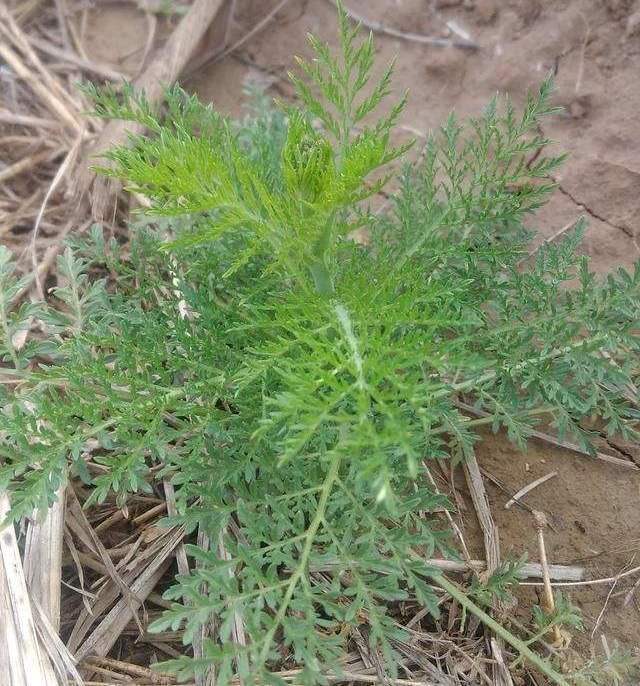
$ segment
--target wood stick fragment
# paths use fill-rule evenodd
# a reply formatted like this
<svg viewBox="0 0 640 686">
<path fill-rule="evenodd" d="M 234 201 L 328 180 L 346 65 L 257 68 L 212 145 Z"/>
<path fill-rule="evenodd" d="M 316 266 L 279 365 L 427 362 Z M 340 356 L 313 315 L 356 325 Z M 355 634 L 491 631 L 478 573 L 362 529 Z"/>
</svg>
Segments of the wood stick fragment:
<svg viewBox="0 0 640 686">
<path fill-rule="evenodd" d="M 472 571 L 479 573 L 486 572 L 488 566 L 484 560 L 472 559 L 460 561 L 441 559 L 424 559 L 425 565 L 449 573 L 465 573 Z M 569 565 L 551 564 L 547 567 L 552 580 L 562 582 L 581 582 L 585 577 L 586 573 L 584 567 Z M 542 579 L 542 566 L 538 563 L 526 563 L 519 568 L 518 578 L 525 579 L 529 578 L 536 579 Z M 335 560 L 324 560 L 322 564 L 310 564 L 310 572 L 335 572 L 343 566 L 344 562 L 336 558 Z"/>
<path fill-rule="evenodd" d="M 46 40 L 40 37 L 31 34 L 28 39 L 31 44 L 46 54 L 74 65 L 85 71 L 116 82 L 125 82 L 126 76 L 109 65 L 94 61 L 85 59 L 70 51 L 62 49 Z"/>
<path fill-rule="evenodd" d="M 456 535 L 460 543 L 462 554 L 466 562 L 470 562 L 470 554 L 467 546 L 460 528 L 447 508 L 445 508 L 444 511 L 445 516 L 450 526 Z M 440 491 L 430 469 L 423 460 L 423 465 L 425 469 L 425 472 L 434 491 L 438 495 L 440 495 Z"/>
<path fill-rule="evenodd" d="M 69 33 L 67 23 L 67 9 L 64 0 L 55 0 L 55 4 L 59 28 L 62 40 L 62 41 L 68 50 L 70 47 Z"/>
<path fill-rule="evenodd" d="M 156 518 L 161 514 L 164 513 L 167 508 L 167 504 L 163 502 L 147 510 L 141 514 L 132 519 L 132 523 L 138 526 Z"/>
<path fill-rule="evenodd" d="M 9 498 L 6 493 L 0 493 L 0 520 L 4 525 L 0 533 L 0 679 L 11 686 L 57 686 L 57 680 L 50 662 L 39 644 L 13 523 L 5 521 L 10 510 Z"/>
<path fill-rule="evenodd" d="M 176 503 L 174 487 L 169 480 L 163 480 L 163 486 L 166 499 L 166 506 L 167 512 L 170 517 L 176 517 L 178 513 Z M 181 541 L 176 550 L 176 560 L 179 574 L 184 575 L 188 575 L 190 571 L 184 543 Z M 189 602 L 185 596 L 185 602 Z"/>
<path fill-rule="evenodd" d="M 135 677 L 140 677 L 145 680 L 153 683 L 160 684 L 175 683 L 175 677 L 134 664 L 106 657 L 89 657 L 84 660 L 84 663 L 93 666 L 102 667 L 116 671 Z"/>
<path fill-rule="evenodd" d="M 0 30 L 26 60 L 36 71 L 43 86 L 45 87 L 70 109 L 69 113 L 75 121 L 79 123 L 80 110 L 78 101 L 74 100 L 70 92 L 61 84 L 59 79 L 46 67 L 32 47 L 26 34 L 10 12 L 4 12 L 4 8 L 0 4 L 0 12 L 5 23 L 0 25 Z"/>
<path fill-rule="evenodd" d="M 377 21 L 367 19 L 343 5 L 345 11 L 347 15 L 351 20 L 375 33 L 383 34 L 395 38 L 411 42 L 439 47 L 453 47 L 471 50 L 478 50 L 481 46 L 469 39 L 462 39 L 458 40 L 424 35 L 411 32 L 404 32 L 385 25 Z M 336 0 L 328 0 L 334 4 Z"/>
<path fill-rule="evenodd" d="M 171 563 L 173 552 L 184 536 L 184 529 L 179 526 L 168 532 L 168 537 L 165 544 L 131 584 L 132 597 L 136 599 L 133 605 L 122 599 L 111 609 L 92 632 L 77 649 L 75 655 L 79 661 L 93 655 L 104 657 L 116 642 L 122 631 L 133 617 L 135 613 L 142 605 L 147 596 L 151 593 Z"/>
<path fill-rule="evenodd" d="M 133 616 L 139 624 L 142 633 L 142 626 L 139 621 L 135 608 L 141 604 L 126 584 L 117 570 L 103 544 L 89 523 L 73 489 L 69 489 L 68 507 L 75 520 L 70 520 L 69 525 L 76 533 L 81 533 L 84 529 L 84 534 L 88 537 L 89 541 L 88 547 L 96 552 L 107 570 L 108 575 L 114 582 L 120 590 L 124 599 L 131 607 Z"/>
<path fill-rule="evenodd" d="M 0 43 L 0 56 L 11 68 L 15 72 L 17 76 L 25 81 L 36 95 L 62 120 L 71 128 L 78 132 L 82 131 L 82 125 L 76 118 L 66 105 L 52 92 L 44 86 L 42 82 L 24 63 L 18 55 L 6 43 Z M 4 14 L 0 6 L 0 26 L 4 20 Z"/>
<path fill-rule="evenodd" d="M 204 655 L 204 642 L 207 637 L 214 638 L 216 635 L 218 622 L 216 617 L 211 617 L 208 623 L 202 626 L 199 631 L 195 633 L 193 645 L 194 656 L 201 659 Z M 216 680 L 216 670 L 214 665 L 211 665 L 201 677 L 197 677 L 196 686 L 215 686 Z M 209 551 L 211 543 L 209 537 L 200 525 L 197 534 L 197 543 L 198 547 L 205 551 Z M 196 561 L 196 569 L 203 563 Z"/>
<path fill-rule="evenodd" d="M 620 579 L 640 573 L 640 565 L 620 573 L 614 576 L 578 581 L 554 582 L 551 586 L 562 587 L 583 587 L 606 584 L 617 583 Z M 521 585 L 528 586 L 539 586 L 543 585 L 543 582 L 522 582 Z"/>
<path fill-rule="evenodd" d="M 39 268 L 36 247 L 39 228 L 48 203 L 51 197 L 69 169 L 74 163 L 82 142 L 83 136 L 81 132 L 67 153 L 63 161 L 60 165 L 46 192 L 37 215 L 31 237 L 30 248 L 34 278 L 39 298 L 43 301 L 45 300 L 45 294 Z"/>
<path fill-rule="evenodd" d="M 36 602 L 56 632 L 60 629 L 60 609 L 63 535 L 64 531 L 65 499 L 65 486 L 61 486 L 56 495 L 56 499 L 43 520 L 38 522 L 37 513 L 34 514 L 27 530 L 24 558 L 24 569 L 26 581 L 32 600 Z"/>
<path fill-rule="evenodd" d="M 543 512 L 535 511 L 534 516 L 535 526 L 537 533 L 540 561 L 542 567 L 543 575 L 544 593 L 542 605 L 545 612 L 550 615 L 555 611 L 555 602 L 551 585 L 544 539 L 544 529 L 547 524 L 546 517 Z M 552 629 L 553 638 L 555 644 L 560 644 L 562 640 L 559 625 L 555 624 Z"/>
<path fill-rule="evenodd" d="M 65 148 L 57 148 L 53 150 L 48 149 L 25 157 L 6 167 L 0 171 L 0 182 L 4 182 L 32 168 L 44 163 L 48 163 L 65 152 Z"/>
<path fill-rule="evenodd" d="M 487 495 L 482 476 L 476 457 L 473 453 L 465 462 L 464 471 L 474 507 L 483 533 L 485 550 L 487 559 L 487 574 L 492 574 L 498 569 L 501 559 L 498 529 L 492 516 Z M 508 669 L 506 668 L 502 651 L 504 643 L 500 637 L 494 636 L 491 642 L 491 649 L 495 662 L 492 671 L 493 680 L 496 686 L 513 686 L 513 681 Z M 494 610 L 501 612 L 501 607 L 499 603 L 494 603 Z"/>
<path fill-rule="evenodd" d="M 29 126 L 38 128 L 53 129 L 60 129 L 60 123 L 52 119 L 47 119 L 30 115 L 15 113 L 5 109 L 0 109 L 0 123 L 23 126 Z"/>
<path fill-rule="evenodd" d="M 234 619 L 231 632 L 234 645 L 243 646 L 247 645 L 246 641 L 244 621 L 242 614 L 240 610 L 234 611 Z M 218 548 L 219 559 L 228 561 L 232 559 L 230 554 L 227 550 L 225 545 L 224 538 L 227 534 L 227 530 L 225 529 L 219 533 Z M 245 661 L 245 665 L 248 669 L 248 663 L 246 663 L 246 657 L 242 652 L 238 651 L 237 658 L 239 664 Z M 235 572 L 229 567 L 229 576 L 233 578 Z"/>
<path fill-rule="evenodd" d="M 484 485 L 481 472 L 475 456 L 471 456 L 464 464 L 464 471 L 473 504 L 483 533 L 485 549 L 487 557 L 487 574 L 492 574 L 500 566 L 500 552 L 498 531 L 490 510 L 488 497 Z"/>
<path fill-rule="evenodd" d="M 468 562 L 460 562 L 449 560 L 430 559 L 425 561 L 427 565 L 431 566 L 446 572 L 464 572 L 469 571 L 469 566 L 476 572 L 481 572 L 486 570 L 487 566 L 485 562 L 481 560 L 471 560 Z M 576 566 L 547 564 L 547 571 L 549 578 L 555 581 L 579 581 L 583 580 L 585 576 L 585 571 L 583 567 Z M 526 563 L 520 568 L 517 576 L 522 579 L 529 578 L 542 578 L 543 574 L 543 569 L 541 563 Z"/>
<path fill-rule="evenodd" d="M 385 678 L 383 682 L 378 675 L 368 674 L 352 671 L 342 671 L 338 674 L 328 673 L 321 675 L 327 683 L 335 684 L 346 682 L 353 682 L 371 684 L 380 684 L 384 686 L 437 686 L 422 679 Z M 272 673 L 277 678 L 293 684 L 299 683 L 299 677 L 302 672 L 301 669 Z M 85 681 L 83 686 L 123 686 L 123 682 Z M 125 682 L 128 686 L 155 686 L 156 682 Z M 234 686 L 240 686 L 241 682 L 236 677 L 228 682 Z M 193 682 L 180 683 L 180 686 L 198 686 Z"/>
<path fill-rule="evenodd" d="M 554 477 L 559 473 L 557 471 L 553 471 L 544 476 L 539 478 L 525 486 L 515 493 L 505 505 L 505 509 L 510 509 L 512 505 L 518 502 L 526 495 L 537 487 Z"/>
<path fill-rule="evenodd" d="M 110 515 L 103 520 L 96 526 L 93 528 L 96 534 L 102 533 L 118 522 L 125 518 L 122 509 L 117 509 Z"/>
<path fill-rule="evenodd" d="M 58 630 L 51 625 L 47 616 L 35 599 L 32 599 L 32 605 L 34 613 L 34 619 L 38 636 L 52 663 L 60 683 L 65 683 L 67 675 L 72 677 L 76 686 L 83 686 L 83 681 L 77 669 L 75 660 L 59 636 Z"/>
</svg>

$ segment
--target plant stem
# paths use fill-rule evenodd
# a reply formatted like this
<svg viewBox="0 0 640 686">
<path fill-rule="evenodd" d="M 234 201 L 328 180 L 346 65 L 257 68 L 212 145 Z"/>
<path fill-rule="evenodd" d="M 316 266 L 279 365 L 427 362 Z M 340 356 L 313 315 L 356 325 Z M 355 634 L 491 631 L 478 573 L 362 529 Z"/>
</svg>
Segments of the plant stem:
<svg viewBox="0 0 640 686">
<path fill-rule="evenodd" d="M 519 654 L 527 659 L 557 686 L 570 686 L 568 681 L 558 672 L 552 668 L 548 662 L 530 649 L 526 643 L 514 635 L 488 614 L 479 607 L 455 584 L 440 574 L 432 573 L 431 578 L 466 609 L 477 617 L 496 634 L 515 649 Z"/>
<path fill-rule="evenodd" d="M 323 483 L 317 509 L 313 519 L 308 528 L 305 535 L 305 544 L 303 548 L 296 568 L 289 580 L 286 592 L 272 624 L 263 641 L 259 659 L 261 666 L 265 664 L 268 657 L 270 647 L 274 637 L 284 618 L 298 583 L 301 579 L 307 568 L 308 561 L 316 534 L 323 521 L 329 497 L 338 475 L 342 456 L 337 450 L 332 456 L 328 471 Z"/>
<path fill-rule="evenodd" d="M 333 294 L 333 286 L 330 274 L 323 260 L 320 259 L 310 265 L 309 269 L 313 278 L 316 287 L 316 291 L 323 296 L 329 296 Z"/>
<path fill-rule="evenodd" d="M 564 354 L 592 343 L 596 342 L 600 339 L 604 339 L 604 335 L 597 335 L 590 339 L 583 339 L 569 345 L 559 348 L 554 349 L 548 353 L 526 359 L 510 367 L 503 367 L 502 371 L 518 372 L 521 371 L 531 364 L 555 359 Z M 481 385 L 496 378 L 500 370 L 493 369 L 479 376 L 471 378 L 455 384 L 445 386 L 434 392 L 432 397 L 437 399 L 454 393 L 458 393 Z"/>
<path fill-rule="evenodd" d="M 6 343 L 7 349 L 8 351 L 15 369 L 20 371 L 20 365 L 10 331 L 7 313 L 3 305 L 0 303 L 0 322 Z"/>
<path fill-rule="evenodd" d="M 334 291 L 333 284 L 330 272 L 327 266 L 326 259 L 330 252 L 333 242 L 333 229 L 336 218 L 335 214 L 330 214 L 325 218 L 317 240 L 312 252 L 313 260 L 309 267 L 311 273 L 318 293 L 324 296 L 328 296 L 332 295 Z"/>
</svg>

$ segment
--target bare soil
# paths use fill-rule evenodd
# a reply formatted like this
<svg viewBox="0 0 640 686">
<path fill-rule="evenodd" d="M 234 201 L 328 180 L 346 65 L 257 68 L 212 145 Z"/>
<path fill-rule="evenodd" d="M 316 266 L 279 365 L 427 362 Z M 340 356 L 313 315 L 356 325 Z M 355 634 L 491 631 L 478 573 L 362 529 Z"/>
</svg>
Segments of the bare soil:
<svg viewBox="0 0 640 686">
<path fill-rule="evenodd" d="M 583 214 L 590 220 L 584 248 L 599 274 L 623 266 L 629 268 L 640 256 L 640 117 L 640 3 L 629 0 L 394 0 L 348 0 L 349 8 L 366 18 L 398 30 L 435 36 L 451 36 L 446 23 L 453 21 L 480 46 L 480 50 L 429 46 L 381 35 L 376 40 L 383 62 L 397 55 L 395 89 L 410 89 L 410 100 L 401 122 L 408 129 L 426 133 L 438 126 L 452 109 L 461 117 L 477 114 L 497 91 L 506 92 L 519 104 L 550 70 L 556 74 L 556 100 L 566 111 L 544 123 L 544 132 L 571 155 L 556 179 L 560 184 L 550 203 L 536 216 L 534 224 L 542 240 Z M 640 473 L 534 442 L 524 455 L 498 437 L 488 436 L 479 449 L 480 466 L 503 486 L 501 490 L 486 478 L 492 510 L 499 528 L 503 555 L 519 556 L 525 551 L 533 562 L 538 558 L 532 515 L 521 507 L 503 508 L 509 494 L 553 470 L 559 474 L 526 497 L 527 505 L 546 514 L 550 523 L 546 536 L 550 562 L 585 565 L 592 577 L 609 577 L 640 563 Z M 335 42 L 335 12 L 329 0 L 290 0 L 266 28 L 225 59 L 202 68 L 184 84 L 223 111 L 240 115 L 244 101 L 243 88 L 251 81 L 258 81 L 280 98 L 293 95 L 286 78 L 294 54 L 306 54 L 305 34 L 310 31 Z M 573 640 L 583 653 L 593 644 L 602 652 L 601 635 L 632 650 L 640 645 L 639 604 L 634 597 L 625 605 L 625 596 L 638 576 L 617 582 L 572 588 L 571 598 L 584 612 L 587 631 Z M 130 5 L 102 3 L 92 14 L 85 43 L 92 56 L 133 74 L 138 66 L 149 28 L 144 14 Z M 238 0 L 230 42 L 242 36 L 277 4 L 272 0 Z M 483 558 L 482 538 L 460 474 L 457 480 L 467 541 L 473 554 Z M 526 617 L 536 592 L 534 588 L 521 590 L 519 612 Z M 161 22 L 159 35 L 169 28 Z"/>
</svg>

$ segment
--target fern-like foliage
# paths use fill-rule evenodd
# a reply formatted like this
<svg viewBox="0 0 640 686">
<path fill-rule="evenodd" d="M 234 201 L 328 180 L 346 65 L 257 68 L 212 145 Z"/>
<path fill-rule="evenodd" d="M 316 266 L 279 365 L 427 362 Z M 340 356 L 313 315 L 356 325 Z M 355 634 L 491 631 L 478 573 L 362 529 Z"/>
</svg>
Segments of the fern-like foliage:
<svg viewBox="0 0 640 686">
<path fill-rule="evenodd" d="M 593 657 L 572 675 L 575 686 L 621 686 L 634 683 L 640 674 L 638 657 L 626 652 L 614 648 L 606 655 Z"/>
<path fill-rule="evenodd" d="M 370 649 L 379 652 L 389 675 L 397 673 L 396 642 L 405 635 L 392 613 L 397 602 L 410 600 L 439 613 L 432 582 L 438 575 L 423 561 L 436 553 L 454 555 L 437 513 L 450 505 L 429 486 L 424 469 L 430 460 L 471 455 L 482 424 L 505 430 L 520 447 L 541 419 L 589 444 L 593 416 L 603 417 L 608 433 L 636 437 L 638 326 L 640 322 L 640 268 L 596 281 L 586 259 L 576 257 L 582 226 L 561 243 L 544 246 L 527 261 L 530 236 L 522 222 L 553 190 L 546 176 L 562 159 L 536 153 L 547 143 L 535 131 L 540 118 L 551 113 L 549 80 L 528 100 L 520 117 L 509 102 L 496 101 L 466 127 L 451 118 L 427 144 L 420 163 L 401 172 L 391 211 L 373 217 L 364 202 L 387 181 L 381 168 L 401 155 L 409 144 L 393 147 L 390 137 L 404 101 L 369 124 L 390 89 L 391 67 L 373 87 L 368 85 L 374 55 L 371 37 L 362 42 L 340 11 L 341 55 L 312 38 L 313 62 L 298 62 L 305 77 L 294 77 L 301 105 L 261 111 L 236 124 L 174 88 L 160 113 L 134 91 L 92 91 L 98 115 L 140 122 L 150 132 L 109 153 L 105 169 L 152 202 L 149 216 L 134 226 L 130 254 L 122 255 L 97 232 L 60 262 L 68 283 L 55 292 L 61 304 L 38 315 L 53 331 L 47 358 L 25 356 L 11 344 L 31 313 L 11 308 L 21 283 L 13 280 L 9 255 L 3 252 L 0 275 L 4 358 L 25 376 L 0 415 L 0 488 L 9 488 L 16 517 L 47 507 L 68 469 L 93 484 L 92 501 L 154 488 L 157 479 L 170 479 L 176 488 L 180 522 L 191 532 L 198 528 L 212 543 L 211 550 L 190 546 L 194 566 L 166 595 L 176 602 L 155 628 L 182 628 L 186 645 L 214 617 L 218 636 L 205 642 L 202 660 L 185 656 L 168 664 L 184 677 L 213 663 L 221 685 L 238 675 L 246 684 L 268 679 L 276 666 L 301 665 L 303 683 L 320 682 L 329 671 L 339 672 L 352 629 L 367 624 Z M 105 468 L 91 478 L 84 464 L 88 440 L 97 445 L 93 459 Z M 371 236 L 367 248 L 348 239 L 353 227 L 364 225 Z M 489 415 L 472 420 L 459 409 L 461 399 Z M 111 289 L 88 275 L 107 267 L 115 284 Z M 243 622 L 246 641 L 237 641 L 236 622 Z"/>
<path fill-rule="evenodd" d="M 41 350 L 41 345 L 33 341 L 27 341 L 26 334 L 33 322 L 34 318 L 38 316 L 40 308 L 37 304 L 25 303 L 16 306 L 20 296 L 29 285 L 32 277 L 26 276 L 19 278 L 14 274 L 16 270 L 12 258 L 11 252 L 4 246 L 0 244 L 0 360 L 14 368 L 10 372 L 18 372 L 24 369 L 30 357 Z M 5 367 L 0 367 L 0 373 L 8 371 Z"/>
<path fill-rule="evenodd" d="M 301 287 L 306 283 L 305 272 L 310 271 L 318 288 L 329 294 L 334 289 L 328 263 L 337 240 L 353 228 L 348 218 L 359 202 L 381 190 L 388 178 L 382 177 L 365 186 L 365 180 L 375 171 L 403 154 L 412 143 L 394 147 L 389 140 L 391 131 L 405 104 L 404 98 L 372 126 L 362 126 L 355 135 L 353 127 L 374 111 L 389 93 L 391 65 L 369 95 L 362 95 L 370 74 L 374 55 L 372 37 L 358 46 L 355 42 L 358 28 L 350 28 L 345 14 L 341 12 L 340 32 L 342 53 L 340 62 L 331 55 L 328 46 L 310 37 L 316 58 L 312 64 L 299 60 L 300 66 L 335 111 L 332 115 L 303 80 L 292 77 L 306 109 L 287 108 L 288 123 L 276 174 L 265 175 L 261 159 L 227 120 L 176 89 L 168 94 L 169 109 L 164 125 L 155 117 L 146 99 L 129 88 L 118 94 L 109 89 L 99 92 L 91 86 L 86 89 L 96 102 L 96 114 L 138 122 L 157 134 L 152 140 L 144 136 L 132 136 L 126 145 L 111 150 L 106 157 L 113 163 L 100 171 L 124 179 L 132 190 L 148 196 L 153 202 L 152 212 L 164 215 L 208 212 L 210 217 L 174 243 L 174 248 L 200 244 L 218 238 L 226 232 L 242 228 L 251 237 L 232 270 L 268 243 L 275 266 L 298 278 Z M 314 126 L 314 115 L 326 126 L 325 132 Z"/>
</svg>

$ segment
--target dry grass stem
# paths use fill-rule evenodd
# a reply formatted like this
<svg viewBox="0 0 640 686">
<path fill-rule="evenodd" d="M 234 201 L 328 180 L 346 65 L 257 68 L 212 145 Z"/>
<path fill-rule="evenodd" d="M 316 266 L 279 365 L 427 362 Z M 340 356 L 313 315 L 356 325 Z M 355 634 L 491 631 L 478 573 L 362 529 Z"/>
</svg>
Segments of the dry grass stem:
<svg viewBox="0 0 640 686">
<path fill-rule="evenodd" d="M 39 643 L 14 528 L 12 524 L 5 525 L 0 532 L 0 616 L 3 620 L 0 624 L 0 673 L 10 686 L 57 686 L 58 683 L 51 663 Z M 4 522 L 10 509 L 9 499 L 3 492 L 0 496 L 0 521 Z"/>
<path fill-rule="evenodd" d="M 350 19 L 368 29 L 374 33 L 386 35 L 395 38 L 411 42 L 439 47 L 453 47 L 471 50 L 478 50 L 480 46 L 468 38 L 464 38 L 460 40 L 430 36 L 409 32 L 400 31 L 376 21 L 365 18 L 347 7 L 344 7 Z M 333 0 L 329 0 L 332 4 Z"/>
<path fill-rule="evenodd" d="M 60 628 L 60 615 L 62 556 L 65 510 L 65 488 L 61 487 L 57 493 L 56 502 L 52 505 L 43 520 L 38 521 L 38 513 L 34 513 L 32 521 L 28 525 L 23 563 L 26 581 L 32 601 L 36 602 L 56 632 Z"/>
<path fill-rule="evenodd" d="M 161 539 L 164 543 L 147 563 L 126 577 L 130 585 L 131 594 L 136 600 L 132 603 L 125 599 L 119 600 L 99 623 L 93 631 L 78 645 L 78 639 L 74 639 L 74 652 L 77 659 L 82 660 L 89 656 L 96 655 L 102 657 L 106 656 L 136 612 L 156 586 L 170 564 L 176 547 L 184 535 L 184 531 L 180 526 L 169 531 Z"/>
<path fill-rule="evenodd" d="M 504 505 L 505 509 L 510 509 L 512 505 L 520 501 L 526 495 L 539 486 L 545 483 L 549 480 L 557 476 L 558 472 L 557 471 L 553 471 L 537 479 L 525 486 L 515 493 L 509 501 Z"/>
<path fill-rule="evenodd" d="M 554 613 L 555 609 L 555 601 L 552 588 L 547 559 L 544 537 L 544 530 L 547 525 L 546 517 L 543 512 L 535 511 L 534 516 L 535 526 L 537 534 L 539 555 L 543 573 L 543 585 L 544 593 L 542 605 L 545 612 L 550 615 Z M 556 646 L 562 644 L 562 636 L 558 625 L 554 625 L 552 628 L 553 641 Z"/>
<path fill-rule="evenodd" d="M 485 574 L 490 575 L 497 570 L 501 562 L 499 538 L 498 530 L 490 510 L 489 501 L 484 484 L 480 468 L 474 455 L 465 462 L 464 471 L 473 504 L 483 533 L 487 564 L 487 568 Z M 493 678 L 496 686 L 513 686 L 513 681 L 509 672 L 506 668 L 502 654 L 502 650 L 504 646 L 503 641 L 497 637 L 492 637 L 491 646 L 491 651 L 496 662 L 493 669 Z M 501 608 L 496 604 L 495 608 L 499 613 Z"/>
</svg>

